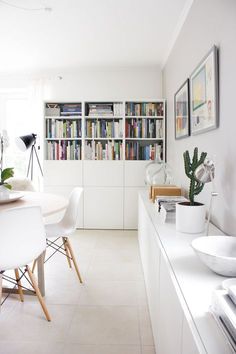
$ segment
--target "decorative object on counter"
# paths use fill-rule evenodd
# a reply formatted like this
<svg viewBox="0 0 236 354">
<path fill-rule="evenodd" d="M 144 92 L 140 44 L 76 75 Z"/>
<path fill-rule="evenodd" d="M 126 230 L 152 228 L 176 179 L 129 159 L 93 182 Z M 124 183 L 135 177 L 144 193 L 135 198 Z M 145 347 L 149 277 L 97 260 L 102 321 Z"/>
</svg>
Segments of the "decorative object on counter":
<svg viewBox="0 0 236 354">
<path fill-rule="evenodd" d="M 145 184 L 149 186 L 150 186 L 150 191 L 149 196 L 153 201 L 154 202 L 155 200 L 155 196 L 157 195 L 153 195 L 153 188 L 155 187 L 159 187 L 163 185 L 170 185 L 172 181 L 172 172 L 170 167 L 166 162 L 162 161 L 161 156 L 161 148 L 160 146 L 158 150 L 157 148 L 156 154 L 154 160 L 147 164 L 145 170 Z"/>
<path fill-rule="evenodd" d="M 33 180 L 34 164 L 34 155 L 36 156 L 37 162 L 42 176 L 43 176 L 43 172 L 42 169 L 37 152 L 36 148 L 35 148 L 37 137 L 37 135 L 33 133 L 28 135 L 17 137 L 15 141 L 17 146 L 20 150 L 24 152 L 30 148 L 31 148 L 27 171 L 27 179 L 29 175 L 30 172 L 31 180 Z M 39 151 L 40 147 L 38 144 L 38 149 Z"/>
<path fill-rule="evenodd" d="M 176 93 L 174 98 L 175 114 L 175 139 L 181 139 L 189 136 L 190 135 L 189 118 L 189 80 L 187 79 L 184 83 L 179 89 Z"/>
<path fill-rule="evenodd" d="M 236 237 L 228 236 L 205 236 L 196 238 L 192 242 L 192 247 L 203 263 L 214 272 L 221 275 L 231 277 L 236 275 Z"/>
<path fill-rule="evenodd" d="M 178 203 L 187 201 L 188 200 L 184 197 L 180 195 L 181 196 L 171 196 L 165 195 L 167 196 L 162 196 L 156 197 L 155 202 L 158 212 L 160 212 L 163 208 L 167 211 L 165 212 L 175 212 L 176 210 L 176 204 Z"/>
<path fill-rule="evenodd" d="M 205 218 L 206 214 L 205 205 L 201 203 L 194 201 L 194 197 L 200 193 L 205 184 L 196 179 L 195 174 L 196 169 L 201 165 L 202 165 L 207 155 L 207 152 L 202 152 L 199 159 L 198 154 L 198 149 L 199 148 L 195 147 L 192 160 L 192 162 L 190 158 L 189 151 L 185 151 L 183 155 L 184 161 L 185 172 L 187 176 L 190 180 L 189 195 L 189 202 L 178 203 L 176 207 L 176 227 L 177 231 L 187 233 L 200 233 L 204 231 L 205 223 Z"/>
<path fill-rule="evenodd" d="M 210 51 L 203 59 L 194 71 L 190 77 L 190 106 L 191 134 L 195 135 L 207 131 L 214 129 L 218 127 L 219 114 L 218 109 L 218 50 L 216 46 L 213 46 Z"/>
<path fill-rule="evenodd" d="M 14 176 L 14 169 L 12 168 L 3 168 L 4 158 L 4 153 L 5 149 L 9 146 L 9 140 L 7 134 L 7 133 L 4 129 L 0 135 L 0 199 L 7 199 L 9 196 L 9 191 L 12 187 L 8 182 L 7 184 L 7 179 Z"/>
<path fill-rule="evenodd" d="M 209 233 L 209 226 L 211 214 L 212 207 L 213 197 L 218 196 L 218 194 L 215 190 L 214 183 L 215 170 L 215 166 L 213 161 L 207 158 L 206 158 L 203 163 L 199 166 L 196 169 L 194 174 L 196 178 L 199 182 L 204 184 L 207 183 L 212 182 L 212 190 L 211 195 L 209 208 L 207 221 L 206 234 L 207 236 Z"/>
</svg>

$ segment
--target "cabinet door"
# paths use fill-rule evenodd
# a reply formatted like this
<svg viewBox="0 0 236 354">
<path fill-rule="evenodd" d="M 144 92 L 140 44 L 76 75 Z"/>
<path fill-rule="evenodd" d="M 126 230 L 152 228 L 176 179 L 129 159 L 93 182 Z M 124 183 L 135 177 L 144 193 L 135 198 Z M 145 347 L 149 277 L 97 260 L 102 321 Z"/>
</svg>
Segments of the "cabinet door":
<svg viewBox="0 0 236 354">
<path fill-rule="evenodd" d="M 182 348 L 182 336 L 183 314 L 174 286 L 167 267 L 166 262 L 161 255 L 160 270 L 160 297 L 158 315 L 158 340 L 156 350 L 157 348 L 157 354 L 181 354 Z"/>
<path fill-rule="evenodd" d="M 137 229 L 138 227 L 138 192 L 144 188 L 138 187 L 125 187 L 124 190 L 124 228 L 127 229 Z"/>
<path fill-rule="evenodd" d="M 151 162 L 149 161 L 125 161 L 124 164 L 124 174 L 125 178 L 124 179 L 124 183 L 126 187 L 136 187 L 140 186 L 144 187 L 145 185 L 145 172 L 146 166 Z"/>
<path fill-rule="evenodd" d="M 47 186 L 63 186 L 63 185 L 67 186 L 71 185 L 76 186 L 82 186 L 83 182 L 83 161 L 72 161 L 68 160 L 58 161 L 52 161 L 44 160 L 44 185 Z"/>
<path fill-rule="evenodd" d="M 144 274 L 146 288 L 148 300 L 149 309 L 151 320 L 153 335 L 156 348 L 157 348 L 159 342 L 158 323 L 159 296 L 159 280 L 160 258 L 160 250 L 157 244 L 157 235 L 154 227 L 147 213 L 145 208 L 141 202 L 139 202 L 139 241 L 140 251 Z"/>
<path fill-rule="evenodd" d="M 122 187 L 124 183 L 124 179 L 123 170 L 124 168 L 123 161 L 111 161 L 107 160 L 105 161 L 101 161 L 95 160 L 97 161 L 84 160 L 84 167 L 83 171 L 84 177 L 83 176 L 84 182 L 85 187 Z"/>
<path fill-rule="evenodd" d="M 191 332 L 188 324 L 185 318 L 184 318 L 183 322 L 183 326 L 182 343 L 182 354 L 199 354 L 199 352 L 195 343 L 193 336 Z"/>
<path fill-rule="evenodd" d="M 84 227 L 87 228 L 110 229 L 123 229 L 123 187 L 84 187 Z"/>
</svg>

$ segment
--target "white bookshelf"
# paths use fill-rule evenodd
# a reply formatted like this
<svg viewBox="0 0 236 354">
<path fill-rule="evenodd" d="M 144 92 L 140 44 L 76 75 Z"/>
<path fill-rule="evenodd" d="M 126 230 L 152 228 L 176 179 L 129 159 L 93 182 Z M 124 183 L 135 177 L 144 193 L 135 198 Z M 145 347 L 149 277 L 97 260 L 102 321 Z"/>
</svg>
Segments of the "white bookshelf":
<svg viewBox="0 0 236 354">
<path fill-rule="evenodd" d="M 70 103 L 81 104 L 81 115 L 66 116 L 45 114 L 44 120 L 45 130 L 44 170 L 45 180 L 45 191 L 60 194 L 68 196 L 71 190 L 76 186 L 82 186 L 84 190 L 80 216 L 78 222 L 78 227 L 91 228 L 137 229 L 137 219 L 138 191 L 146 187 L 144 181 L 146 166 L 151 160 L 135 159 L 131 159 L 127 158 L 126 149 L 128 143 L 133 144 L 139 143 L 143 146 L 148 146 L 156 144 L 162 144 L 162 159 L 166 157 L 165 151 L 166 147 L 165 136 L 165 100 L 161 99 L 149 100 L 140 100 L 128 101 L 119 100 L 115 101 L 82 101 Z M 47 159 L 47 144 L 53 141 L 68 143 L 74 142 L 80 144 L 80 159 L 73 160 Z M 60 137 L 47 137 L 47 122 L 54 120 L 65 122 L 79 121 L 81 125 L 81 136 L 76 138 Z M 127 136 L 126 122 L 134 122 L 138 120 L 143 121 L 151 121 L 155 129 L 155 122 L 162 121 L 162 137 L 139 137 Z M 105 148 L 106 144 L 113 144 L 117 143 L 122 144 L 122 157 L 115 159 L 98 159 L 95 155 L 93 159 L 86 157 L 86 143 L 101 144 Z M 104 136 L 88 136 L 88 132 L 86 128 L 92 122 L 96 123 L 101 121 L 106 122 L 107 126 L 113 122 L 120 122 L 122 125 L 120 132 L 123 135 L 118 137 Z M 163 115 L 144 115 L 143 113 L 138 115 L 127 114 L 126 105 L 131 102 L 138 104 L 144 103 L 149 104 L 161 103 L 163 107 Z M 89 104 L 104 104 L 104 103 L 112 106 L 114 111 L 114 104 L 119 105 L 119 114 L 94 114 L 88 111 Z"/>
</svg>

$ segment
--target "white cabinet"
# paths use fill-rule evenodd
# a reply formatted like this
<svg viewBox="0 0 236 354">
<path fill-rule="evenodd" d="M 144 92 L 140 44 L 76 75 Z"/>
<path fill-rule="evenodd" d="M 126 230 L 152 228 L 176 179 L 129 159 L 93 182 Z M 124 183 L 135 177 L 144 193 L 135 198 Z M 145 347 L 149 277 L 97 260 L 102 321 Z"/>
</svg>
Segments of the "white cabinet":
<svg viewBox="0 0 236 354">
<path fill-rule="evenodd" d="M 166 262 L 161 255 L 160 270 L 160 290 L 158 316 L 158 338 L 156 346 L 157 354 L 171 354 L 173 353 L 178 354 L 182 354 L 182 334 L 183 312 L 180 304 L 168 270 Z"/>
<path fill-rule="evenodd" d="M 112 229 L 123 229 L 123 187 L 84 187 L 84 227 L 87 228 Z"/>
<path fill-rule="evenodd" d="M 124 178 L 124 180 L 125 186 L 130 187 L 144 187 L 145 185 L 145 170 L 146 166 L 151 162 L 149 161 L 125 161 Z"/>
<path fill-rule="evenodd" d="M 183 320 L 183 324 L 182 343 L 182 354 L 198 354 L 199 352 L 193 338 L 191 331 L 187 322 L 185 318 Z"/>
<path fill-rule="evenodd" d="M 124 172 L 124 168 L 123 161 L 111 161 L 107 160 L 103 161 L 86 161 L 85 159 L 84 164 L 83 174 L 84 186 L 101 187 L 109 187 L 111 186 L 116 187 L 120 187 L 124 185 L 123 176 Z"/>
<path fill-rule="evenodd" d="M 83 186 L 83 161 L 71 161 L 67 160 L 63 161 L 51 160 L 44 160 L 44 186 L 63 186 L 67 185 L 74 186 Z"/>
<path fill-rule="evenodd" d="M 154 341 L 157 348 L 159 340 L 158 329 L 158 316 L 157 316 L 159 308 L 159 281 L 160 259 L 160 250 L 157 244 L 156 239 L 156 233 L 153 225 L 149 222 L 149 218 L 146 211 L 139 203 L 139 232 L 138 234 L 139 238 L 140 252 L 143 268 L 145 280 L 146 289 L 148 300 L 149 310 L 151 318 L 153 335 Z"/>
</svg>

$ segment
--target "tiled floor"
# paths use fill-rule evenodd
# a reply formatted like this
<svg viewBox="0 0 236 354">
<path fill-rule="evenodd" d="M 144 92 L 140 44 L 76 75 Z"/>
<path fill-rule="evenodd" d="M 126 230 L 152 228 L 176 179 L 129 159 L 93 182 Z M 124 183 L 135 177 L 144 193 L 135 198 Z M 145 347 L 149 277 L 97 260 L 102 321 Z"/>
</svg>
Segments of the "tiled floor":
<svg viewBox="0 0 236 354">
<path fill-rule="evenodd" d="M 0 315 L 0 354 L 155 354 L 154 348 L 141 265 L 139 255 L 137 237 L 137 231 L 96 231 L 86 230 L 77 232 L 71 239 L 76 254 L 78 259 L 84 284 L 80 285 L 74 271 L 70 270 L 64 257 L 57 255 L 45 265 L 46 279 L 46 295 L 45 299 L 53 321 L 49 324 L 45 319 L 38 303 L 34 297 L 27 296 L 24 303 L 20 303 L 16 297 L 11 297 L 2 307 Z"/>
</svg>

